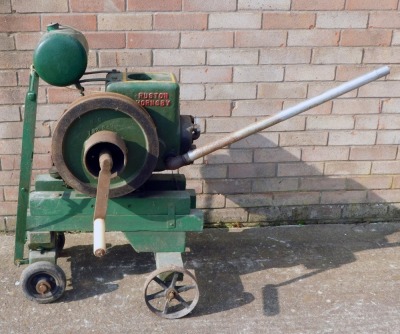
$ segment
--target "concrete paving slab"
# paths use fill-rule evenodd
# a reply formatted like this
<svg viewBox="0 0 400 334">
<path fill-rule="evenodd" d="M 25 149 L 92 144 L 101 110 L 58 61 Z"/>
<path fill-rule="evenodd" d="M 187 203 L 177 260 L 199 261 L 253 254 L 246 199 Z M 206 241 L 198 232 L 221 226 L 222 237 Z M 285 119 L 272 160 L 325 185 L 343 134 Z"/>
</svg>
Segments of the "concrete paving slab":
<svg viewBox="0 0 400 334">
<path fill-rule="evenodd" d="M 165 333 L 397 333 L 400 323 L 400 223 L 380 223 L 363 225 L 326 225 L 294 226 L 228 230 L 210 229 L 198 234 L 189 234 L 187 244 L 191 251 L 183 255 L 185 266 L 195 271 L 201 294 L 199 304 L 190 316 L 177 320 L 161 319 L 149 312 L 143 301 L 142 290 L 147 275 L 155 269 L 154 256 L 146 253 L 136 254 L 121 233 L 107 233 L 107 242 L 111 245 L 105 258 L 98 259 L 92 255 L 91 234 L 67 234 L 66 246 L 58 263 L 66 272 L 68 286 L 65 295 L 53 304 L 39 305 L 24 298 L 18 279 L 24 267 L 18 268 L 13 265 L 13 235 L 0 235 L 0 242 L 0 333 Z"/>
</svg>

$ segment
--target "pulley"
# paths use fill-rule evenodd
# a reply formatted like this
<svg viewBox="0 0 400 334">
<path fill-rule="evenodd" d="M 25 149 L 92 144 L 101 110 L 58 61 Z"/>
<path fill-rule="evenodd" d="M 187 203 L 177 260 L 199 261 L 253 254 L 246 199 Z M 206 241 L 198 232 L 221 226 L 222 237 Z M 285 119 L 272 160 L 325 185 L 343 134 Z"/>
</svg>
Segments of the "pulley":
<svg viewBox="0 0 400 334">
<path fill-rule="evenodd" d="M 110 153 L 113 163 L 111 174 L 109 197 L 117 197 L 125 195 L 137 189 L 148 179 L 154 170 L 158 159 L 159 151 L 159 144 L 156 128 L 151 118 L 146 111 L 133 100 L 128 97 L 114 93 L 100 93 L 80 98 L 69 107 L 60 119 L 54 131 L 52 143 L 52 157 L 59 174 L 68 185 L 81 192 L 95 197 L 98 180 L 98 175 L 100 170 L 99 159 L 101 152 L 106 151 Z"/>
</svg>

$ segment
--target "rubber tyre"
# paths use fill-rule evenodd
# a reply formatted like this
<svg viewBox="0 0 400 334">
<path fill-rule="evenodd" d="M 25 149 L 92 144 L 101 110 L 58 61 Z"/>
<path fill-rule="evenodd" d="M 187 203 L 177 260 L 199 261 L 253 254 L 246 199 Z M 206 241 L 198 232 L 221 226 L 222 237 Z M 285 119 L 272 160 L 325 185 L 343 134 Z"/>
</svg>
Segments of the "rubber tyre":
<svg viewBox="0 0 400 334">
<path fill-rule="evenodd" d="M 58 266 L 52 263 L 44 261 L 40 261 L 32 264 L 23 270 L 20 281 L 21 283 L 22 289 L 27 299 L 34 301 L 40 304 L 45 304 L 54 302 L 62 296 L 65 290 L 66 284 L 66 279 L 64 271 Z M 36 285 L 41 280 L 46 281 L 50 287 L 50 291 L 42 294 L 36 290 Z"/>
</svg>

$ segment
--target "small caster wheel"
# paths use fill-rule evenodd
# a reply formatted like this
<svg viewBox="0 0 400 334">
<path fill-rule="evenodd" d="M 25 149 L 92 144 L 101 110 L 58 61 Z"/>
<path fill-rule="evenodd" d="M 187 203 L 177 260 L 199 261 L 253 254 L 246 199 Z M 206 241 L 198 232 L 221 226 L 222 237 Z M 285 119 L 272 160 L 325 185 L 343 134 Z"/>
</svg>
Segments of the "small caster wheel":
<svg viewBox="0 0 400 334">
<path fill-rule="evenodd" d="M 66 284 L 66 279 L 65 274 L 60 267 L 52 263 L 44 261 L 40 261 L 32 264 L 23 270 L 20 281 L 21 281 L 22 289 L 28 300 L 35 301 L 40 304 L 44 304 L 54 302 L 62 296 L 65 290 Z"/>
<path fill-rule="evenodd" d="M 199 289 L 195 278 L 193 274 L 183 268 L 172 266 L 159 269 L 151 273 L 145 283 L 144 290 L 144 298 L 147 306 L 152 312 L 161 317 L 169 319 L 177 319 L 185 316 L 193 310 L 197 304 L 199 299 Z"/>
</svg>

